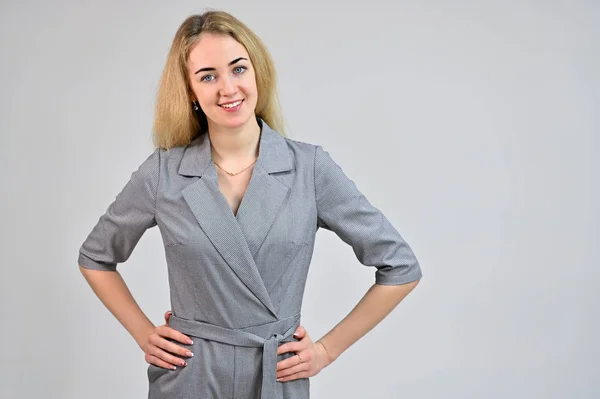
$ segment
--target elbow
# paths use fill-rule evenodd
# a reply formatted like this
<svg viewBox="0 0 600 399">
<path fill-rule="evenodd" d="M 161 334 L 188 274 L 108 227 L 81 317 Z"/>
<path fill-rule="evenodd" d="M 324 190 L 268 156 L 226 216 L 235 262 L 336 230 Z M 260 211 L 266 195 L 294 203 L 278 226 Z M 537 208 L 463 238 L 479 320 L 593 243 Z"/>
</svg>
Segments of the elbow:
<svg viewBox="0 0 600 399">
<path fill-rule="evenodd" d="M 82 266 L 81 264 L 77 265 L 79 266 L 80 273 L 84 276 L 85 279 L 89 281 L 91 277 L 99 271 L 92 269 L 88 267 Z"/>
<path fill-rule="evenodd" d="M 420 278 L 416 280 L 403 284 L 408 290 L 408 292 L 410 292 L 419 284 L 420 280 Z"/>
<path fill-rule="evenodd" d="M 416 287 L 419 283 L 421 281 L 421 277 L 416 280 L 409 283 L 407 284 L 411 284 L 412 288 Z"/>
<path fill-rule="evenodd" d="M 80 264 L 78 264 L 81 274 L 85 275 L 89 275 L 91 270 L 93 270 L 89 268 L 84 266 L 83 266 Z"/>
<path fill-rule="evenodd" d="M 81 274 L 85 279 L 89 281 L 90 273 L 90 269 L 89 269 L 85 267 L 80 264 L 79 265 L 79 270 Z"/>
</svg>

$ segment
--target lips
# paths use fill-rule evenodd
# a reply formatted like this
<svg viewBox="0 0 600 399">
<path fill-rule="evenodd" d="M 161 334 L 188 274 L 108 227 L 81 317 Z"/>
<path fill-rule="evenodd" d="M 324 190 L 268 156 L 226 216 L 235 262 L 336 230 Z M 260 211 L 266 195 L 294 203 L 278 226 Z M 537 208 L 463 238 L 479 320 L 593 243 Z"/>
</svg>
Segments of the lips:
<svg viewBox="0 0 600 399">
<path fill-rule="evenodd" d="M 218 105 L 221 107 L 225 109 L 231 109 L 235 108 L 240 105 L 243 101 L 243 99 L 239 100 L 236 100 L 220 104 Z"/>
</svg>

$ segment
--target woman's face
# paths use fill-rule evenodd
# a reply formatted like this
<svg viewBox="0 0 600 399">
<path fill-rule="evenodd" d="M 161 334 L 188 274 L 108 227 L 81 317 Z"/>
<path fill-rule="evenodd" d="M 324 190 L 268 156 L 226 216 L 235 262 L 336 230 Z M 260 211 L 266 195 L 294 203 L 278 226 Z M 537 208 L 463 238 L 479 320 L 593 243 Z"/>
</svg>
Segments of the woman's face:
<svg viewBox="0 0 600 399">
<path fill-rule="evenodd" d="M 258 95 L 254 70 L 245 47 L 228 35 L 222 35 L 202 33 L 190 53 L 188 61 L 188 66 L 191 88 L 201 108 L 206 115 L 209 125 L 217 125 L 222 128 L 236 128 L 245 125 L 251 118 L 255 118 L 255 111 Z"/>
</svg>

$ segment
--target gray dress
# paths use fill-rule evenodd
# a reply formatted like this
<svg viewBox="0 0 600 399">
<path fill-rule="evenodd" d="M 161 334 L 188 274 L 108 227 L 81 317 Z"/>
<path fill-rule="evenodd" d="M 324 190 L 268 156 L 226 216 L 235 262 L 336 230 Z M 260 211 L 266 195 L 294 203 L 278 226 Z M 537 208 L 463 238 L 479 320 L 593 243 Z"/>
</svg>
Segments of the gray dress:
<svg viewBox="0 0 600 399">
<path fill-rule="evenodd" d="M 421 278 L 421 268 L 410 247 L 382 213 L 367 200 L 322 147 L 285 138 L 274 131 L 258 117 L 261 130 L 258 159 L 236 216 L 219 190 L 216 170 L 211 158 L 209 135 L 203 135 L 184 146 L 155 150 L 131 176 L 129 181 L 101 217 L 80 248 L 78 263 L 85 268 L 112 271 L 129 257 L 146 229 L 158 226 L 163 240 L 168 271 L 172 316 L 168 325 L 192 337 L 193 345 L 178 344 L 192 350 L 194 357 L 185 359 L 189 365 L 171 370 L 152 365 L 148 367 L 149 399 L 309 399 L 309 378 L 284 382 L 276 382 L 276 363 L 295 354 L 276 354 L 279 344 L 296 340 L 291 336 L 301 321 L 301 308 L 305 284 L 318 228 L 330 229 L 352 248 L 357 258 L 363 265 L 375 267 L 375 283 L 391 285 L 404 284 Z"/>
</svg>

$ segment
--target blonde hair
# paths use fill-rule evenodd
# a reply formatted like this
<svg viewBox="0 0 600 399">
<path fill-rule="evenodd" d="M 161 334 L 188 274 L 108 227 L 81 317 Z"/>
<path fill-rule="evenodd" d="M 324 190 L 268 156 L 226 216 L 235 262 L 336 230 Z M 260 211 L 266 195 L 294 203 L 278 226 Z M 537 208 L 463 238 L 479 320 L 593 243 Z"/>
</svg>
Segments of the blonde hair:
<svg viewBox="0 0 600 399">
<path fill-rule="evenodd" d="M 277 90 L 275 65 L 266 47 L 260 38 L 243 23 L 231 15 L 223 11 L 209 10 L 199 14 L 191 15 L 179 27 L 172 43 L 158 87 L 153 130 L 153 140 L 155 147 L 167 149 L 177 146 L 188 144 L 193 139 L 207 131 L 207 120 L 203 112 L 195 112 L 192 108 L 191 99 L 192 93 L 188 74 L 187 61 L 192 47 L 202 32 L 229 35 L 245 47 L 255 71 L 258 96 L 255 114 L 266 122 L 272 129 L 285 136 L 283 121 Z"/>
</svg>

